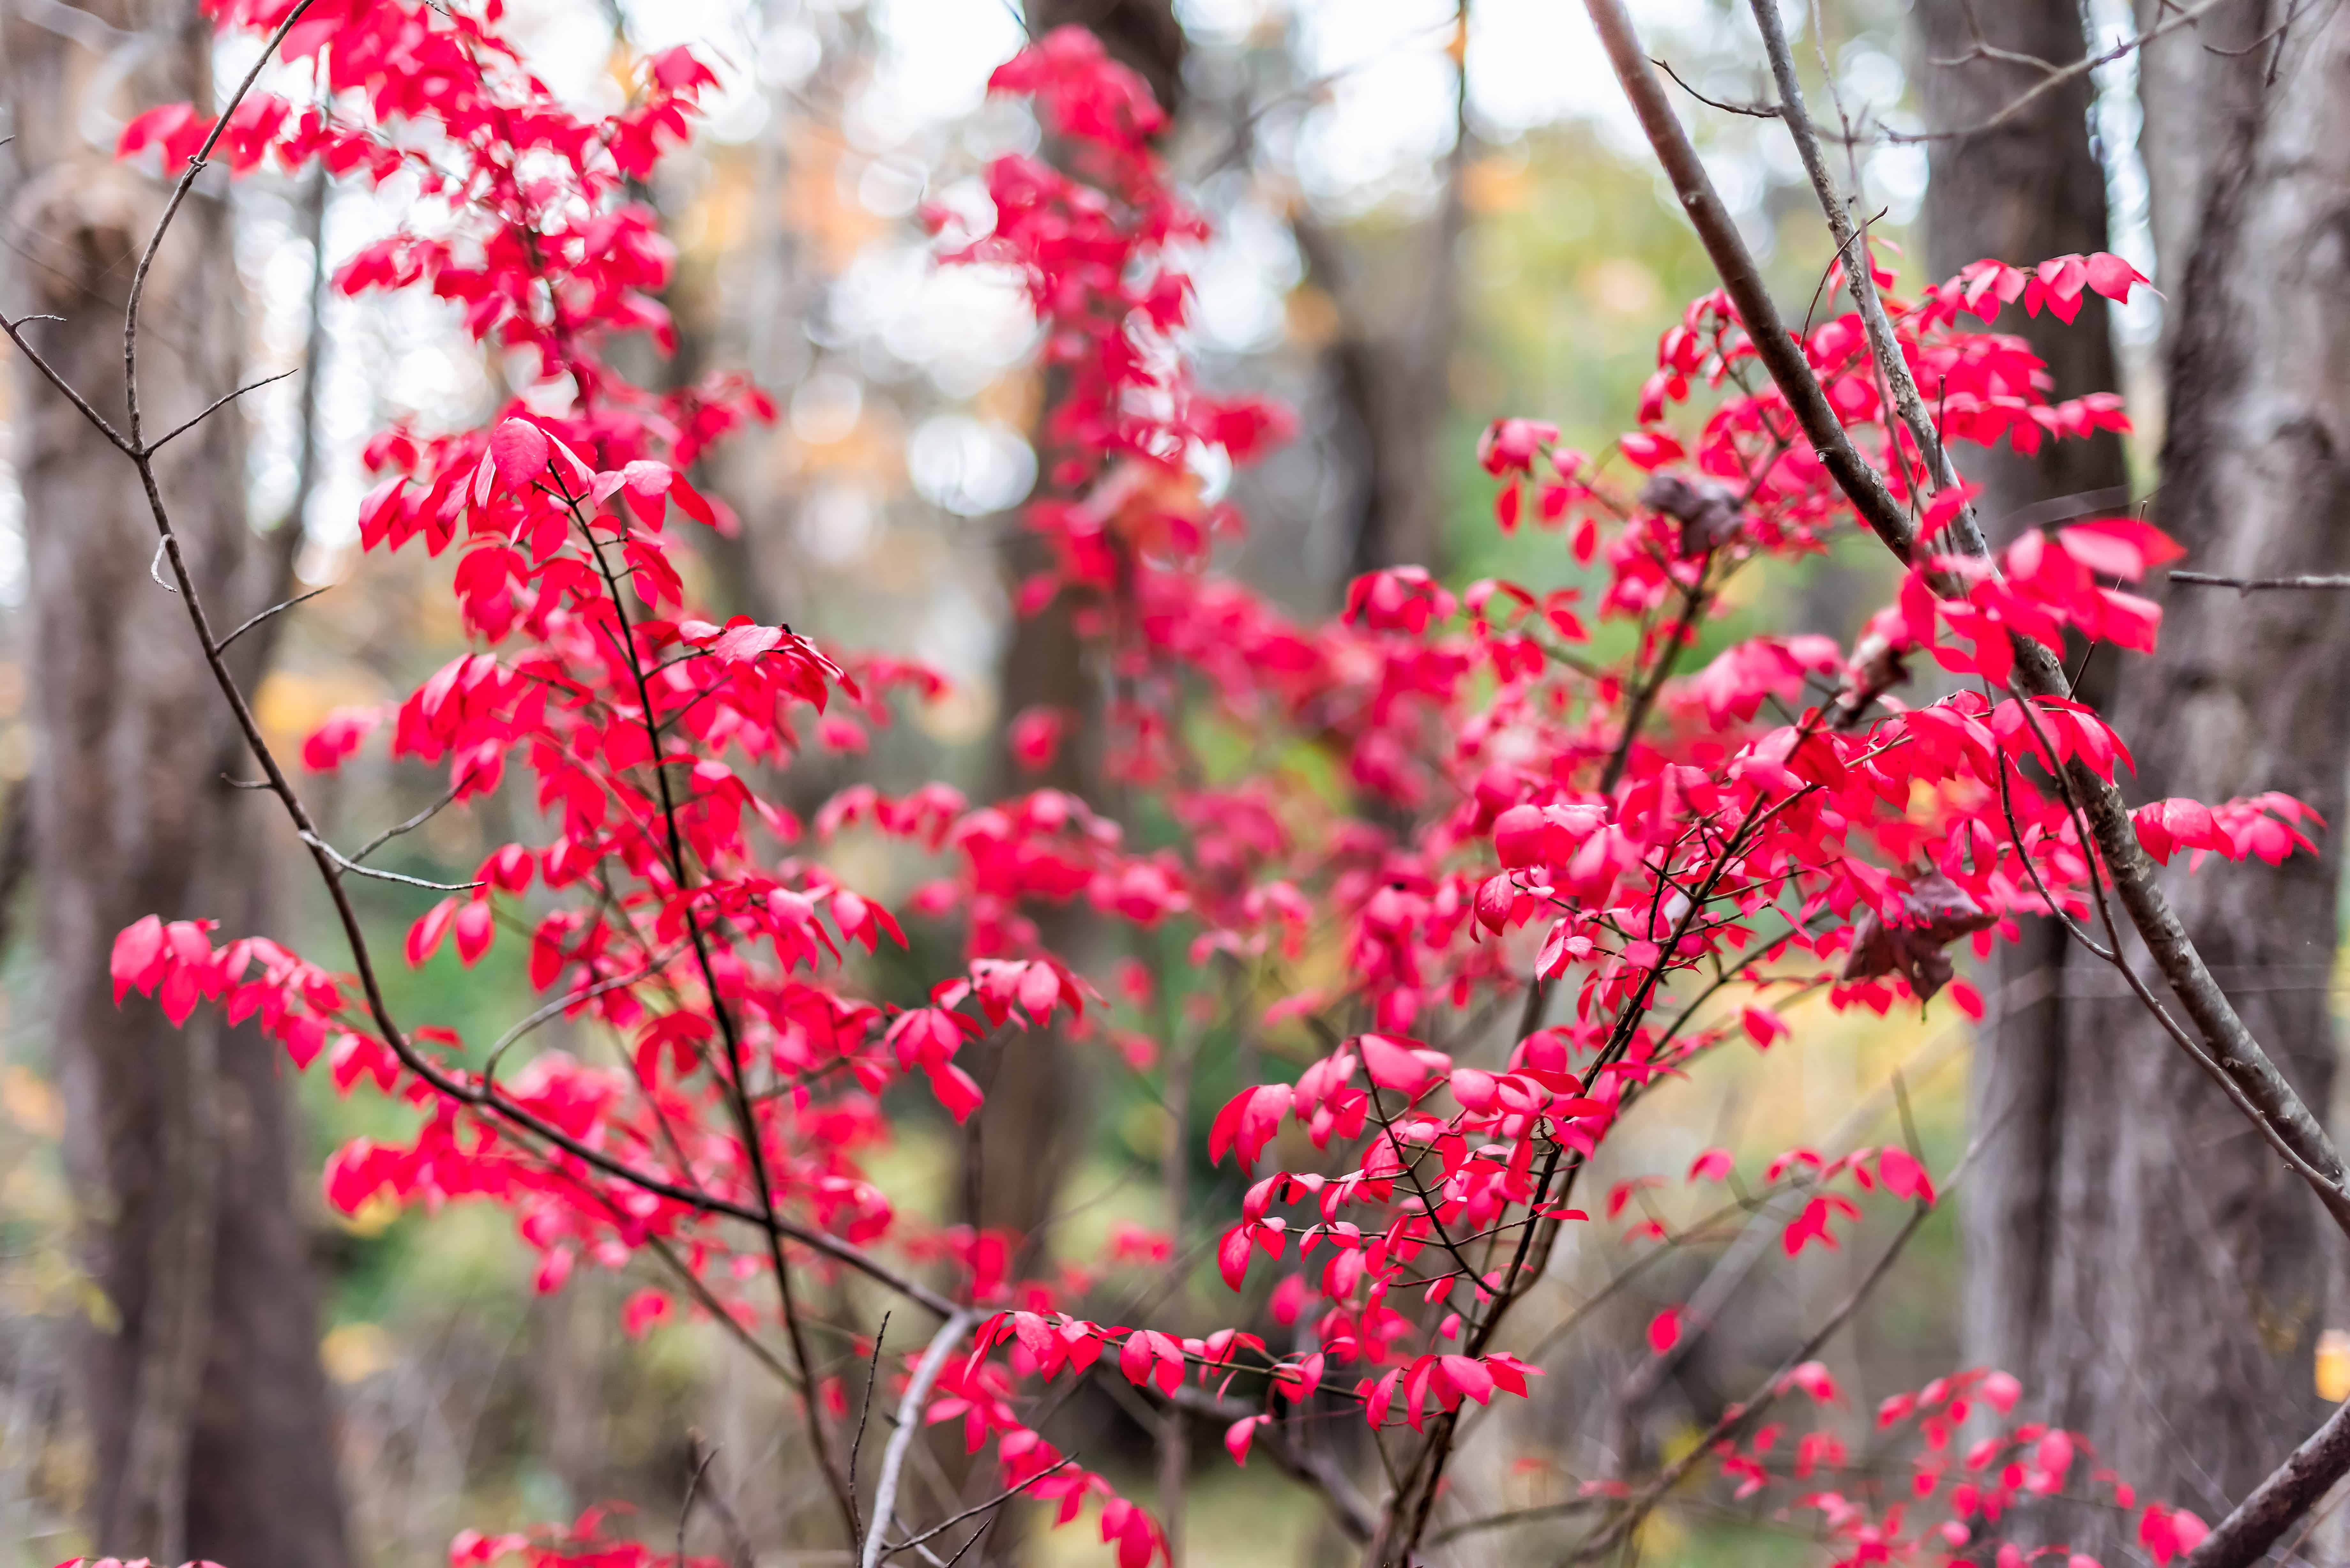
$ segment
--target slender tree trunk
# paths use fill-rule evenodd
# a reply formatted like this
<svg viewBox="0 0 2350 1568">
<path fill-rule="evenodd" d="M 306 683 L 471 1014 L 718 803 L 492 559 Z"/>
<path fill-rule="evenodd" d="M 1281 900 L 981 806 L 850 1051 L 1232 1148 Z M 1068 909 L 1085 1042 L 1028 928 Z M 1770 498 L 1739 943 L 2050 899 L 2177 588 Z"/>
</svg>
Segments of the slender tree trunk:
<svg viewBox="0 0 2350 1568">
<path fill-rule="evenodd" d="M 1079 1107 L 1076 1056 L 1058 1027 L 1014 1033 L 983 1062 L 985 1102 L 968 1127 L 963 1212 L 981 1229 L 1011 1232 L 1030 1243 L 1015 1255 L 1015 1272 L 1040 1267 L 1039 1251 L 1066 1174 L 1087 1133 Z M 1098 805 L 1101 801 L 1102 675 L 1090 666 L 1066 593 L 1035 615 L 1015 617 L 997 682 L 1001 718 L 995 772 L 999 795 L 1050 786 Z M 1170 117 L 1179 107 L 1184 38 L 1170 0 L 1030 0 L 1025 17 L 1035 36 L 1069 23 L 1092 29 L 1113 56 L 1140 75 Z M 1025 773 L 1013 758 L 1008 741 L 1012 717 L 1037 706 L 1074 717 L 1072 732 L 1042 775 Z M 1081 958 L 1092 923 L 1082 906 L 1035 911 L 1042 941 L 1055 952 Z M 1017 526 L 1007 530 L 1002 563 L 1008 592 L 1049 563 L 1041 541 Z M 1022 1556 L 1024 1508 L 1006 1510 L 985 1548 L 990 1562 L 1014 1562 Z M 1039 451 L 1047 470 L 1052 454 Z"/>
<path fill-rule="evenodd" d="M 2318 1420 L 2309 1353 L 2325 1307 L 2333 1233 L 2306 1191 L 2249 1132 L 2223 1097 L 2090 955 L 2075 951 L 2066 965 L 2063 1047 L 2054 1091 L 2038 1345 L 2027 1376 L 2048 1417 L 2087 1432 L 2106 1463 L 2141 1487 L 2212 1517 L 2251 1488 Z M 2227 55 L 2283 18 L 2250 5 L 2212 16 L 2187 49 L 2146 62 L 2147 147 L 2168 303 L 2168 420 L 2154 516 L 2203 569 L 2251 575 L 2350 571 L 2350 13 L 2322 9 L 2297 16 L 2274 45 Z M 2339 695 L 2350 656 L 2350 596 L 2282 593 L 2252 599 L 2187 587 L 2168 593 L 2159 657 L 2121 663 L 2112 711 L 2137 750 L 2137 797 L 2223 798 L 2281 788 L 2340 823 L 2350 714 Z M 2235 1002 L 2313 1105 L 2328 1104 L 2335 1064 L 2327 989 L 2335 950 L 2340 852 L 2330 831 L 2317 857 L 2170 870 L 2166 891 Z M 2067 1537 L 2085 1550 L 2116 1549 L 2122 1521 L 2100 1515 L 2071 1521 Z"/>
<path fill-rule="evenodd" d="M 1970 1361 L 2023 1370 L 2036 1367 L 2048 1337 L 2054 1195 L 2064 1137 L 2068 1002 L 2059 981 L 2071 943 L 2061 923 L 2035 920 L 2001 954 L 1996 1022 L 1977 1043 L 1971 1084 L 1972 1118 L 1989 1139 L 1962 1199 L 1968 1261 L 1965 1314 Z M 2090 86 L 2085 79 L 2051 93 L 1996 131 L 1930 142 L 1926 254 L 1929 275 L 1939 279 L 1984 256 L 2029 266 L 2049 256 L 2107 249 L 2106 178 L 2089 140 Z M 2067 65 L 2084 55 L 2085 39 L 2077 10 L 2044 0 L 1922 0 L 1912 9 L 1914 50 L 1929 126 L 1956 131 L 1984 123 L 2038 79 L 2032 67 L 1988 57 L 1989 48 Z M 2003 447 L 1967 456 L 1966 476 L 1984 488 L 1978 504 L 2000 544 L 2026 526 L 2078 511 L 2118 511 L 2128 496 L 2121 441 L 2106 432 L 2089 441 L 2048 441 L 2029 457 Z M 2057 397 L 2115 389 L 2117 377 L 2104 300 L 2091 296 L 2071 327 L 2045 312 L 2020 326 L 2033 350 L 2046 361 Z M 2110 697 L 2116 661 L 2107 655 L 2085 667 L 2083 697 L 2099 703 Z"/>
<path fill-rule="evenodd" d="M 1397 248 L 1409 259 L 1382 277 L 1350 255 L 1340 235 L 1302 211 L 1293 226 L 1310 275 L 1337 308 L 1338 329 L 1323 355 L 1328 392 L 1340 416 L 1342 451 L 1354 470 L 1348 488 L 1345 566 L 1348 577 L 1398 565 L 1442 569 L 1447 497 L 1442 453 L 1451 365 L 1460 338 L 1461 254 L 1468 230 L 1467 171 L 1474 151 L 1465 65 L 1471 5 L 1460 0 L 1454 20 L 1454 143 L 1440 165 L 1441 190 L 1435 213 Z"/>
<path fill-rule="evenodd" d="M 966 1207 L 978 1224 L 1033 1237 L 1049 1216 L 1074 1135 L 1070 1052 L 1057 1030 L 1020 1033 L 995 1053 L 985 1086 L 988 1100 L 973 1124 L 976 1155 Z M 1103 707 L 1098 673 L 1090 669 L 1065 594 L 1038 614 L 1016 618 L 1001 665 L 999 699 L 1004 721 L 1033 706 L 1076 716 L 1076 732 L 1040 775 L 1025 773 L 1013 761 L 1007 740 L 998 747 L 998 794 L 1050 786 L 1097 803 L 1100 802 L 1099 735 Z M 1071 22 L 1095 30 L 1116 58 L 1139 72 L 1170 113 L 1176 106 L 1184 42 L 1170 0 L 1033 0 L 1026 16 L 1037 36 Z M 1012 588 L 1049 563 L 1038 540 L 1015 527 L 1004 549 L 1005 577 Z M 1046 945 L 1061 951 L 1078 944 L 1090 923 L 1082 910 L 1044 912 L 1039 924 Z"/>
<path fill-rule="evenodd" d="M 137 997 L 116 1008 L 107 970 L 114 933 L 143 915 L 217 919 L 229 933 L 259 929 L 266 898 L 246 804 L 219 775 L 244 763 L 180 613 L 147 573 L 156 537 L 132 470 L 22 365 L 15 401 L 28 537 L 31 683 L 40 744 L 32 783 L 33 856 L 51 1023 L 68 1111 L 68 1158 L 85 1221 L 86 1262 L 109 1307 L 80 1344 L 74 1373 L 94 1452 L 89 1527 L 101 1550 L 173 1562 L 196 1555 L 250 1568 L 338 1568 L 348 1562 L 302 1225 L 294 1204 L 287 1108 L 269 1043 L 202 1008 L 182 1030 Z M 21 183 L 11 213 L 20 245 L 10 306 L 64 317 L 36 328 L 42 351 L 103 410 L 122 408 L 121 300 L 132 261 L 161 209 L 161 192 L 109 157 L 113 130 L 130 111 L 175 98 L 208 103 L 210 31 L 192 4 L 117 4 L 10 11 L 0 26 Z M 234 385 L 239 332 L 225 204 L 211 193 L 192 197 L 148 286 L 145 399 L 163 428 Z M 231 411 L 178 440 L 158 466 L 206 592 L 241 615 L 270 575 L 244 518 L 240 427 Z"/>
</svg>

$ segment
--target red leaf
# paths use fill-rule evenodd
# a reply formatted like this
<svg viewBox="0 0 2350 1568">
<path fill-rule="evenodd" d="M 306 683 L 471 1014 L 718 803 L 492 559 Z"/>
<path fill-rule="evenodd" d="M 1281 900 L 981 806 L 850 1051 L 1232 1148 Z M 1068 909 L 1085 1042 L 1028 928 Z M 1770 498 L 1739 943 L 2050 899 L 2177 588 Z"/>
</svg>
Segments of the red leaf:
<svg viewBox="0 0 2350 1568">
<path fill-rule="evenodd" d="M 500 480 L 511 490 L 524 491 L 547 469 L 553 450 L 547 435 L 537 425 L 520 418 L 508 418 L 495 427 L 489 440 L 489 454 Z"/>
<path fill-rule="evenodd" d="M 1260 1414 L 1238 1419 L 1228 1428 L 1223 1439 L 1224 1445 L 1236 1464 L 1244 1466 L 1257 1428 L 1272 1420 L 1269 1415 Z"/>
<path fill-rule="evenodd" d="M 452 896 L 438 902 L 411 926 L 406 940 L 405 955 L 411 966 L 421 967 L 436 951 L 457 913 L 459 899 Z"/>
<path fill-rule="evenodd" d="M 115 1002 L 119 1006 L 132 988 L 151 995 L 164 965 L 164 937 L 161 918 L 151 914 L 120 931 L 113 943 L 109 964 Z"/>
</svg>

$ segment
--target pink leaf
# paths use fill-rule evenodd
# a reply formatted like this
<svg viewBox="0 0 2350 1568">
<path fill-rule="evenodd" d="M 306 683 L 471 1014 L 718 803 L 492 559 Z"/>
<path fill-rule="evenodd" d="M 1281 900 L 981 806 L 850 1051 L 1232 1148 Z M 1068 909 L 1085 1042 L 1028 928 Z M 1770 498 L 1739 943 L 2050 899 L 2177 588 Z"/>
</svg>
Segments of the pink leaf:
<svg viewBox="0 0 2350 1568">
<path fill-rule="evenodd" d="M 547 469 L 553 449 L 547 435 L 537 425 L 520 418 L 508 418 L 496 426 L 490 436 L 489 453 L 500 481 L 512 490 L 525 490 Z"/>
</svg>

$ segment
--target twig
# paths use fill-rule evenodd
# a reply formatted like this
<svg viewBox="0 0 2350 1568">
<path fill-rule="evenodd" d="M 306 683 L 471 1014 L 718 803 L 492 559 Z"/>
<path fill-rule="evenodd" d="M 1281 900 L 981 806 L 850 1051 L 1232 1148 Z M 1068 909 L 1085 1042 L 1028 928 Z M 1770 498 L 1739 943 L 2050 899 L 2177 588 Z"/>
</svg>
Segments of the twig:
<svg viewBox="0 0 2350 1568">
<path fill-rule="evenodd" d="M 299 834 L 305 843 L 333 860 L 343 870 L 351 874 L 424 889 L 449 892 L 469 891 L 484 886 L 481 882 L 444 883 L 364 866 L 343 855 L 313 832 L 306 831 Z"/>
<path fill-rule="evenodd" d="M 2198 572 L 2174 571 L 2168 575 L 2171 583 L 2188 586 L 2234 587 L 2241 593 L 2261 590 L 2329 590 L 2350 589 L 2350 575 L 2318 575 L 2262 577 L 2234 577 Z"/>
<path fill-rule="evenodd" d="M 972 1326 L 976 1316 L 970 1308 L 957 1307 L 933 1335 L 898 1406 L 896 1428 L 886 1448 L 870 1523 L 866 1532 L 859 1557 L 860 1568 L 878 1568 L 885 1550 L 884 1538 L 890 1521 L 907 1453 L 918 1430 L 923 1404 L 946 1359 Z"/>
<path fill-rule="evenodd" d="M 717 1456 L 718 1449 L 713 1446 L 704 1450 L 698 1434 L 690 1436 L 691 1449 L 698 1456 L 681 1505 L 676 1532 L 675 1568 L 683 1568 L 688 1522 L 694 1501 L 704 1475 Z"/>
<path fill-rule="evenodd" d="M 983 1501 L 962 1510 L 924 1532 L 886 1548 L 884 1557 L 921 1546 L 954 1525 L 1004 1504 L 1038 1481 L 1075 1462 L 1076 1455 L 1066 1455 L 1053 1464 Z"/>
<path fill-rule="evenodd" d="M 1684 587 L 1682 608 L 1667 635 L 1667 640 L 1653 668 L 1634 696 L 1625 717 L 1623 732 L 1610 756 L 1599 786 L 1602 794 L 1612 795 L 1627 767 L 1649 711 L 1677 664 L 1684 649 L 1693 640 L 1697 618 L 1711 600 L 1705 583 L 1714 557 L 1714 549 L 1707 548 L 1700 559 L 1694 579 Z"/>
<path fill-rule="evenodd" d="M 1466 1536 L 1495 1529 L 1589 1511 L 1604 1505 L 1604 1499 L 1591 1497 L 1520 1509 L 1469 1520 L 1436 1532 L 1428 1538 L 1426 1544 L 1432 1550 Z"/>
<path fill-rule="evenodd" d="M 275 616 L 327 592 L 334 585 L 329 585 L 277 603 L 255 614 L 223 638 L 218 646 L 224 651 L 245 633 Z"/>
<path fill-rule="evenodd" d="M 2125 40 L 2102 53 L 2049 71 L 2041 80 L 2013 99 L 1989 118 L 1972 126 L 1937 131 L 1915 132 L 1884 131 L 1887 140 L 1898 143 L 1913 143 L 1941 140 L 1962 140 L 1981 135 L 2004 126 L 2039 99 L 2068 82 L 2095 71 L 2179 27 L 2191 25 L 2230 0 L 2206 0 L 2179 11 L 2158 25 Z M 2033 62 L 2044 67 L 2046 62 Z"/>
<path fill-rule="evenodd" d="M 1594 1561 L 1614 1549 L 1664 1497 L 1723 1442 L 1734 1440 L 1772 1407 L 1785 1391 L 1789 1376 L 1802 1364 L 1812 1359 L 1867 1299 L 1932 1212 L 1933 1201 L 1922 1199 L 1914 1204 L 1909 1218 L 1854 1290 L 1745 1401 L 1729 1407 L 1681 1458 L 1668 1465 L 1630 1503 L 1621 1514 L 1581 1542 L 1567 1560 L 1572 1564 Z M 1945 1193 L 1955 1188 L 1981 1147 L 1985 1135 L 1980 1133 L 1943 1184 Z"/>
<path fill-rule="evenodd" d="M 151 455 L 177 436 L 189 431 L 235 399 L 250 391 L 288 378 L 297 373 L 301 367 L 296 367 L 237 388 L 217 399 L 199 413 L 168 431 L 145 447 L 145 454 Z"/>
<path fill-rule="evenodd" d="M 136 456 L 133 447 L 118 430 L 107 420 L 34 348 L 20 329 L 28 321 L 64 321 L 63 317 L 47 315 L 30 315 L 11 320 L 0 317 L 0 328 L 36 370 L 75 407 L 99 433 L 126 456 Z"/>
<path fill-rule="evenodd" d="M 484 1064 L 484 1079 L 493 1078 L 503 1054 L 516 1042 L 547 1022 L 594 998 L 638 983 L 660 971 L 682 950 L 681 944 L 674 946 L 631 971 L 605 979 L 582 990 L 571 992 L 546 1002 L 509 1028 L 494 1043 Z"/>
<path fill-rule="evenodd" d="M 885 1312 L 877 1329 L 872 1354 L 868 1363 L 868 1377 L 861 1403 L 858 1425 L 853 1437 L 847 1462 L 847 1481 L 852 1506 L 856 1496 L 857 1473 L 862 1441 L 869 1421 L 873 1396 L 878 1383 L 878 1370 L 890 1314 Z"/>
<path fill-rule="evenodd" d="M 1729 113 L 1761 119 L 1777 119 L 1780 111 L 1774 107 L 1762 104 L 1741 105 L 1715 99 L 1698 90 L 1680 76 L 1668 61 L 1661 57 L 1652 57 L 1652 62 L 1689 96 L 1706 105 Z"/>
<path fill-rule="evenodd" d="M 465 776 L 453 784 L 432 804 L 370 839 L 351 856 L 352 861 L 363 861 L 377 849 L 392 839 L 406 834 L 423 825 L 453 802 L 463 786 L 472 780 L 473 771 L 469 768 Z"/>
</svg>

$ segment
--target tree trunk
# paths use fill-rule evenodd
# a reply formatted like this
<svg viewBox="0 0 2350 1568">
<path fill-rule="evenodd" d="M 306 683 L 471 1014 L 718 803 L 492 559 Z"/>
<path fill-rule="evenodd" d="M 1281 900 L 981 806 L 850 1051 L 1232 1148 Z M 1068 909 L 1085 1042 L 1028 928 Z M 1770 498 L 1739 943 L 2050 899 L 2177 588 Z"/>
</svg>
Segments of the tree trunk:
<svg viewBox="0 0 2350 1568">
<path fill-rule="evenodd" d="M 1049 785 L 1099 805 L 1100 684 L 1076 628 L 1068 595 L 1060 596 L 1036 615 L 1016 617 L 1001 664 L 997 794 L 1007 794 Z M 1073 1101 L 1069 1049 L 1055 1028 L 1019 1033 L 994 1054 L 985 1083 L 986 1103 L 972 1125 L 975 1153 L 965 1209 L 978 1225 L 1034 1237 L 1048 1217 L 1071 1148 Z M 1114 57 L 1139 72 L 1171 115 L 1179 91 L 1184 38 L 1169 0 L 1032 0 L 1026 15 L 1037 36 L 1066 24 L 1084 25 L 1099 36 Z M 1014 761 L 1007 739 L 1010 719 L 1034 706 L 1073 716 L 1073 733 L 1042 774 L 1027 774 Z M 1019 582 L 1049 564 L 1040 541 L 1018 528 L 1009 530 L 1003 556 L 1007 585 L 1015 595 Z M 1081 909 L 1042 912 L 1039 924 L 1045 945 L 1061 952 L 1078 943 L 1092 923 Z"/>
<path fill-rule="evenodd" d="M 979 1063 L 985 1102 L 967 1127 L 962 1211 L 978 1229 L 1010 1232 L 1025 1242 L 1014 1254 L 1014 1275 L 1044 1269 L 1043 1248 L 1063 1177 L 1080 1154 L 1087 1129 L 1081 1116 L 1076 1056 L 1058 1026 L 1012 1033 Z M 1101 805 L 1102 679 L 1088 659 L 1069 594 L 1061 594 L 1035 615 L 1015 615 L 999 668 L 995 792 L 1000 797 L 1048 786 Z M 1112 57 L 1140 75 L 1170 118 L 1179 105 L 1184 38 L 1170 0 L 1029 0 L 1025 18 L 1037 37 L 1062 25 L 1082 25 L 1098 36 Z M 1070 732 L 1047 768 L 1029 774 L 1014 760 L 1009 742 L 1012 719 L 1031 707 L 1055 711 L 1071 719 Z M 1094 921 L 1082 905 L 1032 910 L 1044 946 L 1081 962 Z M 1001 556 L 1008 597 L 1016 598 L 1020 583 L 1050 564 L 1042 541 L 1018 525 L 1006 529 Z M 983 1549 L 990 1563 L 1013 1563 L 1023 1558 L 1027 1506 L 1006 1508 Z M 962 1460 L 941 1452 L 947 1472 L 962 1480 Z M 1049 472 L 1053 455 L 1043 449 L 1039 420 L 1040 469 Z"/>
<path fill-rule="evenodd" d="M 1451 366 L 1460 337 L 1461 253 L 1468 229 L 1467 171 L 1473 150 L 1465 69 L 1470 0 L 1459 0 L 1454 17 L 1454 142 L 1441 163 L 1441 191 L 1435 213 L 1392 247 L 1403 258 L 1382 268 L 1361 265 L 1337 233 L 1301 210 L 1292 225 L 1312 280 L 1328 296 L 1336 312 L 1337 330 L 1323 355 L 1328 394 L 1339 416 L 1341 452 L 1351 468 L 1344 534 L 1347 577 L 1405 564 L 1442 570 L 1447 501 L 1442 450 Z"/>
<path fill-rule="evenodd" d="M 88 1525 L 100 1550 L 172 1562 L 197 1555 L 248 1568 L 338 1568 L 348 1562 L 302 1222 L 294 1205 L 288 1116 L 273 1046 L 203 1008 L 181 1030 L 140 998 L 114 1006 L 107 964 L 115 932 L 144 915 L 216 919 L 229 935 L 258 929 L 266 899 L 248 804 L 220 775 L 246 765 L 178 605 L 148 576 L 156 535 L 132 468 L 22 364 L 15 399 L 29 557 L 29 653 L 39 752 L 32 782 L 34 860 L 48 1002 L 68 1112 L 67 1155 L 85 1222 L 87 1265 L 109 1308 L 82 1338 L 74 1374 L 94 1453 Z M 208 103 L 211 30 L 190 4 L 12 8 L 0 30 L 21 184 L 11 213 L 22 248 L 10 305 L 66 318 L 32 327 L 40 350 L 103 411 L 122 409 L 121 303 L 131 265 L 161 207 L 161 191 L 110 158 L 113 131 L 129 113 L 173 98 Z M 163 429 L 234 385 L 239 333 L 226 206 L 211 193 L 191 196 L 148 284 L 142 336 L 143 400 Z M 243 618 L 269 572 L 244 517 L 242 441 L 233 410 L 174 441 L 158 468 L 201 585 L 231 620 Z"/>
<path fill-rule="evenodd" d="M 2042 1341 L 2029 1375 L 2046 1417 L 2087 1432 L 2106 1463 L 2141 1488 L 2212 1517 L 2248 1491 L 2319 1419 L 2309 1353 L 2324 1317 L 2334 1234 L 2306 1190 L 2262 1144 L 2220 1092 L 2090 955 L 2074 952 L 2068 964 Z M 2267 575 L 2350 571 L 2350 327 L 2340 312 L 2350 274 L 2350 13 L 2299 16 L 2275 46 L 2229 56 L 2283 18 L 2250 5 L 2214 15 L 2184 51 L 2147 62 L 2147 153 L 2168 296 L 2169 409 L 2155 518 L 2206 571 Z M 2113 715 L 2137 751 L 2138 798 L 2188 795 L 2207 800 L 2283 789 L 2340 823 L 2350 715 L 2338 692 L 2350 651 L 2350 598 L 2332 593 L 2237 595 L 2185 587 L 2168 593 L 2159 656 L 2121 664 Z M 2170 870 L 2166 891 L 2250 1024 L 2313 1105 L 2329 1103 L 2335 1055 L 2327 996 L 2335 945 L 2340 854 L 2330 834 L 2317 857 Z M 2126 1532 L 2117 1518 L 2084 1518 L 2070 1535 L 2085 1551 L 2114 1546 Z"/>
<path fill-rule="evenodd" d="M 2066 1111 L 2062 1094 L 2069 1019 L 2060 978 L 2071 942 L 2060 922 L 2033 920 L 2000 957 L 1996 1021 L 1977 1041 L 1970 1093 L 1973 1121 L 1987 1140 L 1961 1200 L 1967 1254 L 1965 1326 L 1970 1361 L 2025 1371 L 2038 1367 L 2048 1323 L 2054 1199 Z M 2047 95 L 1997 130 L 1930 142 L 1926 254 L 1928 275 L 1938 280 L 1982 257 L 2029 266 L 2047 257 L 2107 248 L 2105 175 L 2089 142 L 2090 85 L 2082 79 Z M 2038 79 L 2031 67 L 1974 54 L 1984 47 L 2065 65 L 2083 57 L 2085 39 L 2076 10 L 2043 0 L 1922 0 L 1912 11 L 1918 72 L 1929 127 L 1950 132 L 1982 124 Z M 2125 455 L 2117 437 L 2103 432 L 2091 441 L 2047 441 L 2030 457 L 2003 447 L 1965 455 L 1966 477 L 1983 487 L 1978 504 L 1998 544 L 2035 522 L 2052 522 L 2075 511 L 2118 510 L 2127 499 Z M 2091 295 L 2071 327 L 2046 312 L 2021 323 L 2021 333 L 2047 365 L 2058 398 L 2115 389 L 2117 378 L 2105 301 Z M 2085 667 L 2083 698 L 2101 703 L 2110 697 L 2116 661 L 2109 653 Z"/>
</svg>

